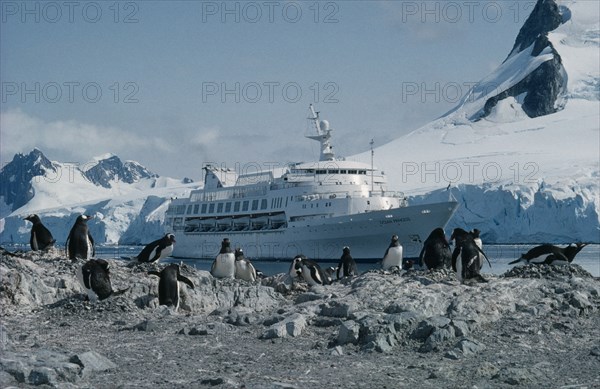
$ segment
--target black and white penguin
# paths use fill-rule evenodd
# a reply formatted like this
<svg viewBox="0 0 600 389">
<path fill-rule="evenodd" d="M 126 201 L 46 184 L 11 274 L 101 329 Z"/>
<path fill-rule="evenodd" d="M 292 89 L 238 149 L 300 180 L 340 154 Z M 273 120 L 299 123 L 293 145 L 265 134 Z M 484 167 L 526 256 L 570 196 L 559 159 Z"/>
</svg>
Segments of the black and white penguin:
<svg viewBox="0 0 600 389">
<path fill-rule="evenodd" d="M 155 275 L 159 277 L 159 305 L 174 306 L 176 312 L 179 306 L 179 294 L 180 289 L 179 285 L 179 281 L 184 283 L 194 290 L 194 286 L 191 280 L 180 274 L 180 266 L 176 264 L 170 264 L 161 270 L 160 272 L 156 271 L 149 271 L 148 275 Z"/>
<path fill-rule="evenodd" d="M 66 244 L 68 256 L 70 259 L 74 260 L 78 258 L 85 259 L 91 259 L 95 254 L 94 241 L 90 233 L 86 222 L 94 216 L 80 215 L 77 218 L 68 236 Z"/>
<path fill-rule="evenodd" d="M 449 244 L 446 238 L 444 230 L 441 228 L 437 228 L 433 230 L 425 241 L 419 256 L 419 263 L 421 266 L 425 265 L 429 269 L 436 269 L 449 268 L 451 265 L 451 261 L 452 255 Z"/>
<path fill-rule="evenodd" d="M 299 253 L 293 260 L 289 273 L 292 277 L 296 276 L 301 277 L 311 286 L 318 285 L 324 285 L 328 284 L 327 277 L 325 273 L 315 261 L 310 260 L 305 256 Z"/>
<path fill-rule="evenodd" d="M 222 242 L 221 250 L 212 264 L 211 269 L 211 273 L 213 277 L 220 278 L 235 278 L 235 256 L 230 246 L 230 242 L 228 238 L 224 238 Z"/>
<path fill-rule="evenodd" d="M 398 269 L 402 269 L 403 249 L 399 242 L 399 239 L 397 235 L 393 235 L 391 238 L 391 242 L 384 255 L 382 262 L 382 269 L 387 270 L 393 267 L 397 267 Z"/>
<path fill-rule="evenodd" d="M 137 257 L 137 261 L 141 263 L 148 262 L 154 262 L 158 263 L 162 259 L 167 257 L 171 255 L 174 249 L 175 237 L 172 233 L 167 233 L 165 236 L 146 245 Z"/>
<path fill-rule="evenodd" d="M 359 276 L 358 271 L 356 263 L 350 253 L 350 249 L 347 245 L 343 249 L 343 253 L 339 262 L 336 273 L 337 279 L 340 279 L 340 269 L 342 272 L 342 277 L 348 277 Z"/>
<path fill-rule="evenodd" d="M 112 288 L 109 275 L 109 264 L 106 260 L 100 259 L 95 260 L 91 259 L 81 266 L 77 268 L 77 277 L 80 283 L 85 290 L 90 301 L 95 302 L 98 300 L 104 300 L 113 294 Z"/>
<path fill-rule="evenodd" d="M 474 239 L 472 234 L 460 228 L 455 228 L 450 239 L 455 241 L 455 248 L 451 258 L 452 264 L 452 269 L 456 272 L 458 280 L 462 282 L 468 279 L 476 279 L 481 282 L 488 282 L 481 276 L 480 272 L 482 265 L 483 257 L 489 262 L 489 260 L 483 251 L 479 248 Z M 460 255 L 460 260 L 457 259 Z"/>
<path fill-rule="evenodd" d="M 30 242 L 30 246 L 33 251 L 44 250 L 53 246 L 56 241 L 53 237 L 51 233 L 42 223 L 38 215 L 34 214 L 28 215 L 24 220 L 30 221 L 33 225 L 31 229 Z"/>
<path fill-rule="evenodd" d="M 242 248 L 235 249 L 235 278 L 253 282 L 257 280 L 257 271 L 249 260 L 245 258 Z"/>
<path fill-rule="evenodd" d="M 531 248 L 528 252 L 521 255 L 521 257 L 516 260 L 509 263 L 510 264 L 516 264 L 520 262 L 527 264 L 568 264 L 572 262 L 576 255 L 588 244 L 580 243 L 575 243 L 563 248 L 550 244 L 545 244 Z"/>
</svg>

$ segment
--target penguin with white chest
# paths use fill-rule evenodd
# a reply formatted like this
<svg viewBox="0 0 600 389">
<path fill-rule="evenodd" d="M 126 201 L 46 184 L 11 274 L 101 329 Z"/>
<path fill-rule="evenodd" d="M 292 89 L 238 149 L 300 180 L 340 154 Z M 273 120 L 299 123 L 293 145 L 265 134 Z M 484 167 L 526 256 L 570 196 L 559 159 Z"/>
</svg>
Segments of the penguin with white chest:
<svg viewBox="0 0 600 389">
<path fill-rule="evenodd" d="M 141 263 L 150 263 L 154 262 L 158 263 L 162 259 L 166 258 L 172 254 L 174 247 L 175 240 L 175 236 L 168 232 L 165 236 L 146 245 L 137 257 L 137 261 Z"/>
<path fill-rule="evenodd" d="M 402 269 L 403 251 L 403 247 L 400 245 L 398 235 L 392 235 L 390 244 L 386 250 L 382 262 L 382 270 L 388 270 L 396 266 L 398 269 Z"/>
<path fill-rule="evenodd" d="M 457 277 L 460 282 L 470 279 L 475 279 L 481 282 L 487 282 L 480 273 L 483 263 L 483 258 L 485 258 L 490 266 L 491 267 L 489 260 L 483 251 L 478 246 L 472 233 L 466 231 L 460 228 L 455 228 L 450 239 L 455 241 L 455 248 L 452 257 L 452 268 L 456 273 Z"/>
<path fill-rule="evenodd" d="M 53 237 L 51 233 L 42 223 L 38 215 L 34 214 L 28 215 L 24 220 L 30 221 L 33 225 L 31 229 L 30 242 L 31 249 L 34 251 L 45 250 L 53 246 L 56 241 Z"/>
<path fill-rule="evenodd" d="M 230 246 L 230 242 L 228 238 L 224 238 L 222 242 L 221 249 L 219 253 L 216 258 L 212 264 L 211 269 L 211 273 L 213 277 L 220 278 L 235 278 L 235 256 Z"/>
<path fill-rule="evenodd" d="M 75 260 L 79 258 L 84 259 L 91 259 L 95 254 L 94 241 L 90 233 L 86 222 L 94 216 L 80 215 L 77 218 L 68 236 L 66 244 L 68 256 L 70 259 Z"/>
<path fill-rule="evenodd" d="M 310 260 L 305 256 L 299 253 L 293 260 L 292 264 L 290 268 L 289 273 L 291 277 L 302 277 L 310 286 L 319 285 L 328 285 L 328 280 L 325 273 L 315 261 Z"/>
<path fill-rule="evenodd" d="M 100 259 L 95 260 L 91 259 L 81 266 L 77 268 L 77 277 L 81 285 L 87 293 L 88 298 L 91 302 L 95 302 L 99 300 L 103 300 L 109 297 L 113 294 L 109 273 L 109 264 L 106 260 Z"/>
<path fill-rule="evenodd" d="M 257 280 L 257 271 L 249 260 L 245 258 L 244 254 L 242 249 L 239 248 L 235 250 L 235 278 L 253 282 Z"/>
<path fill-rule="evenodd" d="M 179 282 L 182 282 L 186 284 L 193 290 L 194 286 L 191 280 L 180 274 L 180 266 L 176 264 L 170 264 L 159 272 L 155 271 L 149 271 L 148 275 L 155 275 L 159 277 L 159 305 L 173 306 L 176 312 L 179 306 L 180 294 L 180 289 Z"/>
</svg>

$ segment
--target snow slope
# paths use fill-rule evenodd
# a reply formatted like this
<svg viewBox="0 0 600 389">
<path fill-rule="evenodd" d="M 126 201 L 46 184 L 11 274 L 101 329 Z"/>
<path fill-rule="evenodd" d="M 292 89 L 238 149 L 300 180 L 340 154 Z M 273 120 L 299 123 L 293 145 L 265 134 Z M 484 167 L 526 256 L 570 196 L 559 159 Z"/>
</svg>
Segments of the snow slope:
<svg viewBox="0 0 600 389">
<path fill-rule="evenodd" d="M 549 39 L 561 57 L 568 79 L 563 109 L 550 115 L 530 119 L 521 108 L 519 98 L 509 97 L 499 102 L 485 119 L 471 120 L 491 95 L 485 91 L 493 89 L 496 94 L 513 86 L 548 58 L 544 53 L 537 58 L 528 57 L 529 48 L 511 57 L 495 71 L 480 82 L 456 108 L 443 117 L 409 134 L 376 149 L 375 163 L 386 172 L 392 189 L 402 190 L 416 202 L 426 202 L 449 197 L 450 192 L 462 205 L 449 227 L 479 228 L 488 242 L 567 242 L 575 240 L 600 242 L 600 19 L 598 3 L 587 1 L 567 1 L 559 3 L 571 12 L 571 19 L 549 34 Z M 370 154 L 364 153 L 353 158 L 365 162 L 369 162 Z M 452 190 L 444 191 L 450 183 Z"/>
</svg>

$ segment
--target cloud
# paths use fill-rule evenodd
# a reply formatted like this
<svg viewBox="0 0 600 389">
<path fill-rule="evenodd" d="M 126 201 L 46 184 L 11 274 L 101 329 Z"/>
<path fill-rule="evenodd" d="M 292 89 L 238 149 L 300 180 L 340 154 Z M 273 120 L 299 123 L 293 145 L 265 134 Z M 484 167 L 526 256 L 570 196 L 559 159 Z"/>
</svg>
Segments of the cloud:
<svg viewBox="0 0 600 389">
<path fill-rule="evenodd" d="M 27 152 L 36 147 L 45 152 L 49 152 L 63 161 L 80 161 L 89 159 L 93 155 L 103 154 L 109 151 L 117 154 L 130 155 L 133 150 L 153 150 L 163 152 L 173 152 L 176 148 L 164 139 L 155 137 L 141 136 L 120 128 L 103 126 L 70 120 L 47 121 L 31 116 L 19 109 L 11 109 L 0 113 L 0 126 L 1 132 L 0 145 L 4 162 L 11 159 L 14 154 Z"/>
</svg>

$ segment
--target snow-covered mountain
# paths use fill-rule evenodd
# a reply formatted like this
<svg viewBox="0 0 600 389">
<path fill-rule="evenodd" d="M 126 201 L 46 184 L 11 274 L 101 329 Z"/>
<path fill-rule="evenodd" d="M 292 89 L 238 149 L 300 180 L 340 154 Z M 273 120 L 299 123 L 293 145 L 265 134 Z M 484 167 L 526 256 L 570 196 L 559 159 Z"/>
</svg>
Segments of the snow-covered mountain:
<svg viewBox="0 0 600 389">
<path fill-rule="evenodd" d="M 427 202 L 452 195 L 462 204 L 449 227 L 479 228 L 488 242 L 567 242 L 575 240 L 600 242 L 600 20 L 598 3 L 593 1 L 568 1 L 540 0 L 517 37 L 513 50 L 497 69 L 474 86 L 457 107 L 442 117 L 409 134 L 376 149 L 376 164 L 387 173 L 392 188 L 402 190 L 416 202 Z M 370 154 L 365 153 L 354 157 L 365 162 L 369 161 Z"/>
<path fill-rule="evenodd" d="M 160 177 L 135 161 L 122 162 L 117 156 L 111 154 L 103 155 L 83 164 L 52 162 L 37 148 L 26 155 L 18 154 L 0 172 L 2 213 L 0 222 L 1 242 L 27 243 L 29 239 L 29 224 L 21 219 L 31 213 L 39 214 L 43 222 L 51 231 L 59 243 L 64 242 L 77 215 L 83 213 L 96 216 L 88 223 L 97 243 L 125 243 L 129 244 L 146 243 L 163 235 L 162 223 L 166 209 L 171 198 L 186 195 L 195 184 L 187 178 L 182 180 L 165 177 Z"/>
</svg>

